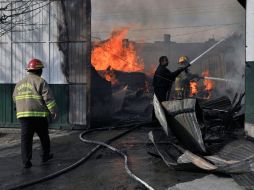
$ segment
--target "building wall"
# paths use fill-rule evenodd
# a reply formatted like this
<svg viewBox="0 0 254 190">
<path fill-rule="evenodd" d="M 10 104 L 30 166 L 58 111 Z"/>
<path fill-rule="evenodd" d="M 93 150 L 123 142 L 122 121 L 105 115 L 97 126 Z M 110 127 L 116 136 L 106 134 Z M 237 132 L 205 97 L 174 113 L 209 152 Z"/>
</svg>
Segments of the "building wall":
<svg viewBox="0 0 254 190">
<path fill-rule="evenodd" d="M 253 23 L 254 17 L 254 0 L 249 0 L 247 1 L 246 14 L 246 120 L 246 124 L 254 124 L 254 90 L 253 86 L 254 76 L 254 27 Z M 254 131 L 252 135 L 254 138 Z"/>
<path fill-rule="evenodd" d="M 177 63 L 180 56 L 184 55 L 188 56 L 191 60 L 195 58 L 215 43 L 215 39 L 210 39 L 207 41 L 203 43 L 179 43 L 172 41 L 170 41 L 170 35 L 165 33 L 164 37 L 164 41 L 157 41 L 153 43 L 136 43 L 136 46 L 138 50 L 138 55 L 144 60 L 145 66 L 145 70 L 149 70 L 153 64 L 157 64 L 158 66 L 160 56 L 168 56 L 170 62 L 169 67 L 169 68 L 173 70 L 177 68 L 179 66 Z"/>
<path fill-rule="evenodd" d="M 78 125 L 87 126 L 87 114 L 89 114 L 89 91 L 90 85 L 89 81 L 90 53 L 90 26 L 91 4 L 90 0 L 68 0 L 42 1 L 33 1 L 26 14 L 19 18 L 14 17 L 9 22 L 15 23 L 15 27 L 0 37 L 0 89 L 1 87 L 0 96 L 1 102 L 6 102 L 0 105 L 0 126 L 14 126 L 18 123 L 15 117 L 15 113 L 14 106 L 12 102 L 12 93 L 15 83 L 22 79 L 26 74 L 25 68 L 28 61 L 33 58 L 41 59 L 45 65 L 45 68 L 42 76 L 50 85 L 53 90 L 60 112 L 60 117 L 53 127 L 59 128 L 65 126 Z M 23 5 L 12 0 L 11 7 L 14 10 Z M 11 1 L 1 1 L 1 7 L 2 7 Z M 18 20 L 22 20 L 25 24 L 16 24 Z M 15 14 L 15 10 L 11 13 Z"/>
</svg>

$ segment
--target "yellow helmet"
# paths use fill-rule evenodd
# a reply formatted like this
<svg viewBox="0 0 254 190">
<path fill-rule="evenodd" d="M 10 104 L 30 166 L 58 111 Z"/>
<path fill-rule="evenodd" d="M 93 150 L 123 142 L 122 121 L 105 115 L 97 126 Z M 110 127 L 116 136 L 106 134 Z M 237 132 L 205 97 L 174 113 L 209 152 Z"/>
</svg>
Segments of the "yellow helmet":
<svg viewBox="0 0 254 190">
<path fill-rule="evenodd" d="M 189 58 L 186 56 L 181 56 L 178 61 L 179 64 L 182 64 L 186 62 L 189 62 Z"/>
</svg>

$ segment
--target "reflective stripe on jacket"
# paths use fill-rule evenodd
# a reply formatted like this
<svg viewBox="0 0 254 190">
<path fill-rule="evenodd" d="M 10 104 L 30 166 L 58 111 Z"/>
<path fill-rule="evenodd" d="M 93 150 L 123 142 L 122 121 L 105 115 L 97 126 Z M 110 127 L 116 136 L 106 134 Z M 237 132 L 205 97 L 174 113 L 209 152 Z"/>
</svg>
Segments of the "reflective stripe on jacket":
<svg viewBox="0 0 254 190">
<path fill-rule="evenodd" d="M 180 75 L 176 77 L 175 82 L 175 91 L 183 91 L 184 89 L 184 87 L 182 83 L 183 83 L 183 74 L 181 73 Z"/>
<path fill-rule="evenodd" d="M 45 117 L 49 116 L 50 113 L 55 113 L 57 110 L 56 103 L 54 99 L 53 95 L 46 81 L 42 78 L 41 77 L 31 73 L 30 72 L 27 76 L 16 84 L 13 94 L 13 100 L 14 100 L 16 104 L 17 118 L 28 117 Z"/>
</svg>

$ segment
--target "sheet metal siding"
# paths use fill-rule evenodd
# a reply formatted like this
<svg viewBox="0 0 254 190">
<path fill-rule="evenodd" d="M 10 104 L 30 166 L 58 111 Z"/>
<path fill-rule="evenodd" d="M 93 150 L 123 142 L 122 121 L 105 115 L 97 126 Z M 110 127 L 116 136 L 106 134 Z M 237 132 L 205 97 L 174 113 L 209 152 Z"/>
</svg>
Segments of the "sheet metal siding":
<svg viewBox="0 0 254 190">
<path fill-rule="evenodd" d="M 60 84 L 58 85 L 50 85 L 50 86 L 52 90 L 59 110 L 58 118 L 57 121 L 54 122 L 52 126 L 55 128 L 62 128 L 62 127 L 66 128 L 66 125 L 69 125 L 69 96 L 68 98 L 69 90 L 69 85 Z"/>
<path fill-rule="evenodd" d="M 0 126 L 4 124 L 9 124 L 15 122 L 15 117 L 13 117 L 14 113 L 15 113 L 14 109 L 14 105 L 12 99 L 12 94 L 14 87 L 14 85 L 6 85 L 0 84 Z"/>
<path fill-rule="evenodd" d="M 246 61 L 249 62 L 253 62 L 254 60 L 254 53 L 253 55 L 254 47 L 254 27 L 253 23 L 254 15 L 254 1 L 252 0 L 246 0 L 247 4 L 246 13 Z"/>
<path fill-rule="evenodd" d="M 69 100 L 70 104 L 69 111 L 69 122 L 74 125 L 89 125 L 88 117 L 90 110 L 90 104 L 89 106 L 90 99 L 90 95 L 89 91 L 90 87 L 90 69 L 91 33 L 91 4 L 90 0 L 82 1 L 84 0 L 78 0 L 74 1 L 63 1 L 66 9 L 66 18 L 68 34 L 69 41 L 70 41 L 66 47 L 68 52 L 66 57 L 68 64 L 68 82 L 70 83 L 69 92 Z M 73 20 L 79 20 L 79 23 L 74 23 Z M 76 11 L 78 7 L 80 11 Z"/>
<path fill-rule="evenodd" d="M 31 30 L 27 30 L 26 26 L 23 25 L 15 27 L 15 31 L 11 31 L 0 38 L 0 84 L 14 84 L 23 78 L 26 74 L 25 68 L 27 63 L 30 59 L 35 57 L 42 60 L 45 65 L 43 76 L 49 84 L 61 85 L 66 84 L 71 85 L 71 88 L 64 86 L 64 97 L 61 97 L 58 87 L 54 87 L 55 93 L 59 95 L 61 103 L 59 104 L 64 106 L 63 110 L 68 110 L 61 114 L 58 122 L 63 123 L 68 123 L 72 125 L 84 125 L 88 124 L 86 115 L 90 113 L 90 99 L 89 95 L 90 89 L 90 60 L 91 38 L 91 4 L 90 0 L 63 0 L 49 1 L 39 0 L 33 2 L 39 2 L 46 5 L 36 11 L 32 11 L 23 16 L 28 20 L 28 25 L 36 26 Z M 1 124 L 5 119 L 7 123 L 11 122 L 8 115 L 14 115 L 6 107 L 7 102 L 1 105 Z M 16 1 L 12 1 L 12 9 L 19 5 Z M 2 7 L 9 1 L 0 2 Z M 8 93 L 1 97 L 9 97 L 10 92 L 5 92 Z M 5 91 L 9 88 L 1 86 Z M 36 7 L 31 7 L 31 9 L 36 9 Z"/>
<path fill-rule="evenodd" d="M 245 119 L 247 123 L 251 123 L 254 124 L 254 89 L 253 85 L 254 77 L 254 61 L 252 62 L 250 62 L 246 64 L 250 66 L 247 66 L 246 69 L 246 104 L 245 115 Z"/>
<path fill-rule="evenodd" d="M 22 19 L 24 19 L 25 25 L 16 25 L 14 29 L 0 37 L 0 42 L 1 46 L 0 51 L 1 56 L 0 65 L 0 70 L 6 72 L 6 76 L 4 75 L 0 75 L 0 83 L 15 83 L 23 78 L 26 74 L 25 68 L 28 61 L 32 58 L 36 58 L 41 59 L 44 63 L 45 67 L 44 71 L 43 76 L 49 83 L 57 84 L 61 84 L 66 83 L 64 75 L 61 71 L 61 64 L 57 64 L 57 67 L 55 67 L 55 60 L 62 60 L 62 54 L 57 46 L 52 46 L 53 41 L 51 41 L 50 36 L 51 36 L 50 27 L 52 23 L 58 23 L 59 19 L 53 14 L 51 10 L 55 6 L 57 6 L 57 2 L 52 2 L 49 6 L 48 1 L 41 1 L 39 0 L 33 3 L 29 8 L 29 10 L 34 10 L 22 15 Z M 17 9 L 25 3 L 23 2 L 12 1 L 11 6 L 13 10 Z M 28 25 L 33 26 L 32 28 L 28 28 Z M 1 7 L 4 3 L 6 2 L 1 2 Z M 11 11 L 12 15 L 16 12 Z M 20 17 L 15 19 L 21 19 Z M 15 23 L 15 20 L 11 21 Z M 55 52 L 52 55 L 51 52 Z M 52 63 L 53 67 L 50 67 Z"/>
<path fill-rule="evenodd" d="M 86 85 L 79 84 L 81 85 L 74 84 L 69 86 L 70 97 L 69 95 L 70 106 L 69 117 L 70 123 L 77 125 L 87 125 L 87 115 L 85 114 L 87 110 L 86 94 Z"/>
<path fill-rule="evenodd" d="M 15 85 L 16 84 L 0 84 L 0 127 L 15 127 L 19 126 L 19 123 L 16 117 L 15 105 L 12 99 L 12 95 Z M 50 85 L 51 88 L 55 97 L 57 105 L 59 109 L 59 113 L 57 121 L 55 121 L 49 126 L 52 128 L 66 128 L 68 124 L 69 99 L 68 98 L 69 87 L 70 86 L 62 84 L 64 85 Z"/>
</svg>

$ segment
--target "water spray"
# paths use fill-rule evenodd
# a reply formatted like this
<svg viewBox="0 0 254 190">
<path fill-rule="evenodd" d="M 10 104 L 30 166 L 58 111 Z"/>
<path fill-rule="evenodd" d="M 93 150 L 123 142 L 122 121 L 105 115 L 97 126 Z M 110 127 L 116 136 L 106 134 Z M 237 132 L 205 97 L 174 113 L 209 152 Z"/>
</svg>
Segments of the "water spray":
<svg viewBox="0 0 254 190">
<path fill-rule="evenodd" d="M 225 38 L 221 39 L 221 40 L 217 42 L 209 48 L 204 52 L 190 62 L 190 66 L 191 65 L 201 58 L 202 57 L 213 49 L 227 39 Z M 224 79 L 225 78 L 210 77 L 204 77 L 204 79 L 213 80 L 221 81 L 226 82 L 232 82 L 232 80 Z"/>
<path fill-rule="evenodd" d="M 217 46 L 221 43 L 227 39 L 225 38 L 219 41 L 213 45 L 208 49 L 200 55 L 190 62 L 190 66 L 191 65 L 194 63 L 206 54 Z"/>
<path fill-rule="evenodd" d="M 233 80 L 224 79 L 224 78 L 210 77 L 204 77 L 204 79 L 213 80 L 221 81 L 226 82 L 230 82 Z"/>
<path fill-rule="evenodd" d="M 208 76 L 210 77 L 203 77 L 203 79 L 211 80 L 223 82 L 227 82 L 232 83 L 239 84 L 239 81 L 230 79 L 220 78 L 216 77 L 212 77 Z"/>
</svg>

